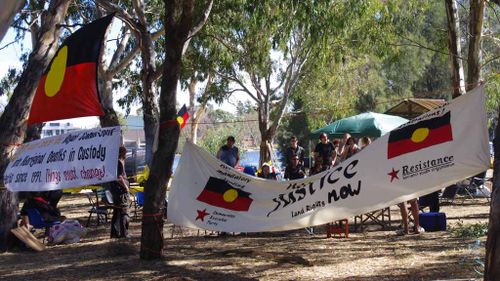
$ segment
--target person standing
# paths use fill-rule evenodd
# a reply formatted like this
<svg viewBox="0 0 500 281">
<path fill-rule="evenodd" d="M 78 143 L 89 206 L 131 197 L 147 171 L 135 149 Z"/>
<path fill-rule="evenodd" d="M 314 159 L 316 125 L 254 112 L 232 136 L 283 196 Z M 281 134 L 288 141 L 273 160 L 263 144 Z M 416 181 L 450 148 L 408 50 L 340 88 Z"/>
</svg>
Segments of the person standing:
<svg viewBox="0 0 500 281">
<path fill-rule="evenodd" d="M 414 219 L 414 228 L 413 230 L 415 234 L 419 234 L 425 232 L 425 229 L 420 226 L 419 221 L 419 211 L 418 202 L 416 198 L 408 201 L 410 205 L 410 210 Z M 405 202 L 404 202 L 397 204 L 400 209 L 402 219 L 403 229 L 396 231 L 397 235 L 404 235 L 409 234 L 409 225 L 408 227 L 409 221 L 407 208 Z"/>
<path fill-rule="evenodd" d="M 234 145 L 235 143 L 235 139 L 232 135 L 227 138 L 227 143 L 221 147 L 217 153 L 216 158 L 217 158 L 226 164 L 234 168 L 238 166 L 239 166 L 240 157 L 239 153 L 239 149 Z"/>
<path fill-rule="evenodd" d="M 300 165 L 304 165 L 304 158 L 305 152 L 304 148 L 298 145 L 298 140 L 296 136 L 292 136 L 290 140 L 290 147 L 287 147 L 285 155 L 286 159 L 286 165 L 287 165 L 291 164 L 290 160 L 293 155 L 297 155 L 299 158 L 299 163 Z"/>
<path fill-rule="evenodd" d="M 130 200 L 129 188 L 129 184 L 127 178 L 124 164 L 126 156 L 127 151 L 124 146 L 120 146 L 119 151 L 118 165 L 117 172 L 117 180 L 111 184 L 110 189 L 113 196 L 113 213 L 111 223 L 111 231 L 110 238 L 127 238 L 128 236 L 129 221 L 128 208 Z"/>
<path fill-rule="evenodd" d="M 347 140 L 352 136 L 348 133 L 345 133 L 342 138 L 339 146 L 338 153 L 339 156 L 343 154 L 345 149 L 346 149 L 347 145 Z"/>
<path fill-rule="evenodd" d="M 350 137 L 347 141 L 342 154 L 341 157 L 341 158 L 343 162 L 346 158 L 347 159 L 359 151 L 359 149 L 357 145 L 356 144 L 356 140 L 354 137 Z"/>
<path fill-rule="evenodd" d="M 315 155 L 316 156 L 320 156 L 322 159 L 322 165 L 325 170 L 334 165 L 337 157 L 337 154 L 334 146 L 330 141 L 329 143 L 328 137 L 326 133 L 321 133 L 320 137 L 320 141 L 316 146 L 314 151 Z"/>
<path fill-rule="evenodd" d="M 360 148 L 359 148 L 360 150 L 364 149 L 364 148 L 372 143 L 372 141 L 369 137 L 365 136 L 360 139 Z"/>
</svg>

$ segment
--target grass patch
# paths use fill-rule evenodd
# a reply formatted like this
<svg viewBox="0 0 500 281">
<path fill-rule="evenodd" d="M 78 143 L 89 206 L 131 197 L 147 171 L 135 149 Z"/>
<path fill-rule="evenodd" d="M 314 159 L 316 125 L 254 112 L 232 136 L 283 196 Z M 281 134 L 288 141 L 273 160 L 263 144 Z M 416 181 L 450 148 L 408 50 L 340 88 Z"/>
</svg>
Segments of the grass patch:
<svg viewBox="0 0 500 281">
<path fill-rule="evenodd" d="M 479 238 L 487 235 L 488 227 L 488 223 L 484 223 L 466 224 L 466 225 L 460 220 L 455 226 L 451 228 L 450 232 L 453 237 L 466 238 Z"/>
</svg>

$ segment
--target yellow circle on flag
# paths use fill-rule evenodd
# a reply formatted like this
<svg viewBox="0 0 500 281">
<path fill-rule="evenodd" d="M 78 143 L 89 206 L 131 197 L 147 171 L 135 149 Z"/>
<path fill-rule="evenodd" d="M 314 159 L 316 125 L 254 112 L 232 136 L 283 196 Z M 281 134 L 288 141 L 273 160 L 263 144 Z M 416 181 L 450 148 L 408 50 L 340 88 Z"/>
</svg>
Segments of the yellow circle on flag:
<svg viewBox="0 0 500 281">
<path fill-rule="evenodd" d="M 414 143 L 418 143 L 423 141 L 428 137 L 430 130 L 427 128 L 417 128 L 413 133 L 411 137 L 411 139 Z"/>
<path fill-rule="evenodd" d="M 179 116 L 178 118 L 177 116 L 177 122 L 182 125 L 184 122 L 184 121 L 183 117 Z"/>
<path fill-rule="evenodd" d="M 59 50 L 50 67 L 50 69 L 47 75 L 44 88 L 45 93 L 48 97 L 52 97 L 56 95 L 59 91 L 61 87 L 64 80 L 67 61 L 68 53 L 68 47 L 64 46 Z"/>
<path fill-rule="evenodd" d="M 225 191 L 223 195 L 223 197 L 224 201 L 230 203 L 236 200 L 238 196 L 238 194 L 237 190 L 233 189 L 228 189 L 230 190 Z"/>
</svg>

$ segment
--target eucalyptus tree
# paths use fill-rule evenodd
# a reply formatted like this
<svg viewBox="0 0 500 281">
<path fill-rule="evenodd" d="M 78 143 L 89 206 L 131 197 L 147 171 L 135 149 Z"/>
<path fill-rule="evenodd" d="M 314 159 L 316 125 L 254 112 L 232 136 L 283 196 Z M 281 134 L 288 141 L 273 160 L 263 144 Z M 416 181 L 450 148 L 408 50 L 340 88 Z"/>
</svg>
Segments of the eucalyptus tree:
<svg viewBox="0 0 500 281">
<path fill-rule="evenodd" d="M 457 4 L 456 0 L 444 0 L 445 4 L 447 17 L 448 43 L 449 54 L 451 78 L 453 87 L 453 96 L 456 97 L 465 94 L 465 82 L 463 64 L 463 60 L 461 57 L 462 53 L 461 48 L 460 23 L 458 11 Z"/>
<path fill-rule="evenodd" d="M 146 143 L 146 163 L 151 164 L 154 140 L 158 123 L 158 112 L 157 95 L 155 85 L 156 75 L 156 54 L 154 46 L 154 40 L 164 33 L 164 29 L 160 23 L 160 19 L 163 13 L 152 13 L 147 11 L 162 11 L 162 6 L 160 1 L 149 1 L 146 6 L 144 0 L 118 1 L 111 1 L 97 0 L 98 5 L 105 9 L 108 12 L 114 12 L 128 27 L 134 35 L 136 40 L 135 48 L 129 52 L 129 57 L 123 61 L 129 63 L 134 52 L 140 51 L 141 57 L 140 64 L 136 66 L 140 71 L 140 98 L 143 110 L 144 127 Z"/>
<path fill-rule="evenodd" d="M 26 136 L 26 123 L 33 98 L 40 78 L 43 72 L 48 66 L 57 49 L 59 38 L 60 26 L 64 21 L 71 0 L 51 0 L 46 7 L 46 1 L 38 1 L 30 2 L 28 8 L 34 12 L 32 13 L 20 15 L 22 21 L 26 20 L 29 24 L 28 29 L 31 33 L 33 45 L 32 51 L 27 61 L 22 74 L 3 113 L 0 118 L 0 145 L 0 182 L 3 182 L 3 175 L 10 157 L 17 145 L 21 144 L 24 140 Z M 16 216 L 16 207 L 17 199 L 15 194 L 4 189 L 0 189 L 0 250 L 4 252 L 7 248 L 7 236 L 10 232 L 10 228 L 15 224 Z"/>
<path fill-rule="evenodd" d="M 176 99 L 177 89 L 183 66 L 182 58 L 187 49 L 192 38 L 201 30 L 210 14 L 213 1 L 177 0 L 164 0 L 164 9 L 165 13 L 163 25 L 165 29 L 165 40 L 163 44 L 165 54 L 164 61 L 161 67 L 162 73 L 161 91 L 159 100 L 160 118 L 160 124 L 157 142 L 158 147 L 153 156 L 150 175 L 145 185 L 145 201 L 143 211 L 141 246 L 140 255 L 142 259 L 158 259 L 162 257 L 163 245 L 163 204 L 165 197 L 165 188 L 172 174 L 172 167 L 179 138 L 180 129 L 176 122 Z"/>
<path fill-rule="evenodd" d="M 10 25 L 10 24 L 14 17 L 25 4 L 26 0 L 21 0 L 19 1 L 2 1 L 0 4 L 0 42 L 1 42 L 7 31 Z"/>
<path fill-rule="evenodd" d="M 344 1 L 242 1 L 227 3 L 216 3 L 214 10 L 224 9 L 224 13 L 215 13 L 201 36 L 212 38 L 213 45 L 225 48 L 224 55 L 214 71 L 214 75 L 228 86 L 221 87 L 227 95 L 237 92 L 245 93 L 257 106 L 261 143 L 261 163 L 269 160 L 274 139 L 282 118 L 291 98 L 305 93 L 309 87 L 304 85 L 315 86 L 322 83 L 331 76 L 335 76 L 347 59 L 355 60 L 360 59 L 362 50 L 378 47 L 380 52 L 387 47 L 386 28 L 392 19 L 390 12 L 399 5 L 375 1 L 358 2 Z M 340 99 L 334 92 L 336 84 L 331 78 L 330 91 L 326 91 L 325 98 L 330 104 L 334 98 L 333 104 Z M 318 101 L 317 106 L 325 106 L 324 102 L 311 98 L 312 103 Z M 355 81 L 345 88 L 355 86 Z"/>
</svg>

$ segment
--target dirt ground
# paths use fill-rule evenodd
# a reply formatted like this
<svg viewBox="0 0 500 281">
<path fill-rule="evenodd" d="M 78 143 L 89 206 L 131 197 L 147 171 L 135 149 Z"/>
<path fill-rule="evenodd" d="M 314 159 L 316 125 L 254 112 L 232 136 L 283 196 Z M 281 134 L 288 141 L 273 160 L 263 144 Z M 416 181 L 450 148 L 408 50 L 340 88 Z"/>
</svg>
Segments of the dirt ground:
<svg viewBox="0 0 500 281">
<path fill-rule="evenodd" d="M 0 255 L 0 279 L 7 280 L 226 280 L 440 280 L 481 278 L 475 269 L 480 269 L 475 260 L 483 258 L 485 237 L 481 237 L 479 247 L 475 238 L 455 238 L 450 231 L 458 222 L 466 225 L 488 221 L 489 205 L 486 199 L 467 199 L 463 202 L 459 199 L 456 203 L 441 207 L 448 217 L 448 231 L 428 232 L 418 235 L 397 236 L 395 232 L 400 222 L 398 207 L 391 207 L 392 221 L 391 230 L 382 231 L 373 226 L 370 231 L 350 233 L 348 239 L 327 239 L 323 227 L 315 227 L 315 234 L 310 235 L 304 230 L 277 233 L 243 234 L 219 237 L 202 232 L 198 235 L 196 230 L 182 229 L 182 235 L 177 227 L 171 239 L 172 225 L 167 223 L 165 227 L 165 258 L 158 261 L 143 261 L 139 259 L 140 235 L 140 222 L 134 219 L 131 224 L 132 238 L 120 240 L 109 238 L 109 224 L 89 227 L 87 235 L 78 244 L 50 246 L 46 251 L 38 253 L 27 250 L 20 250 Z M 89 205 L 84 194 L 64 195 L 60 204 L 63 214 L 70 218 L 78 219 L 85 224 Z"/>
</svg>

